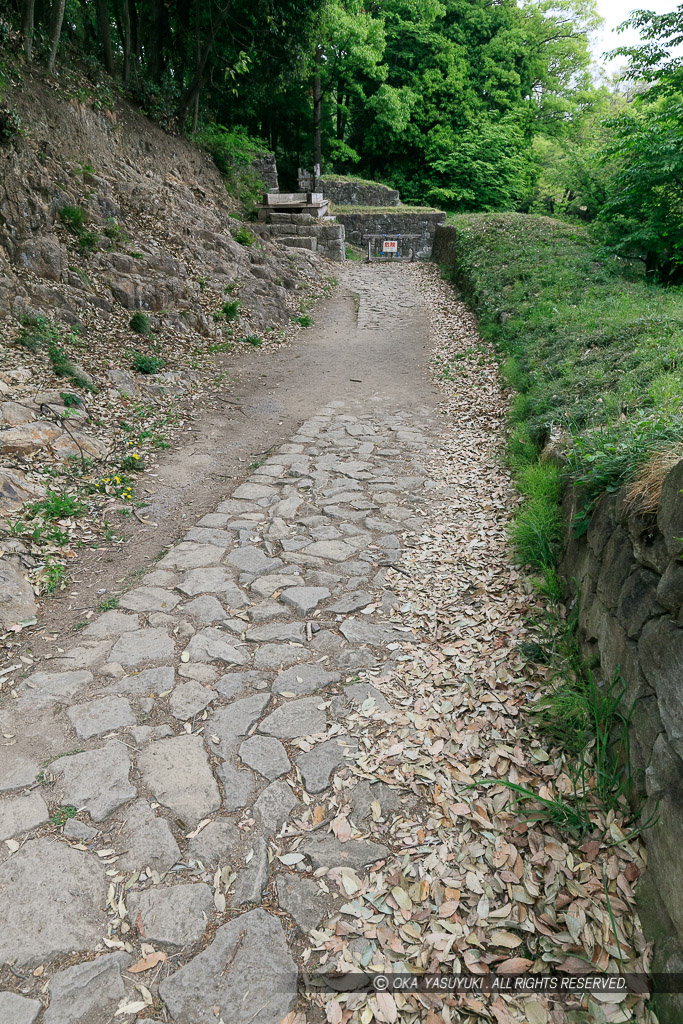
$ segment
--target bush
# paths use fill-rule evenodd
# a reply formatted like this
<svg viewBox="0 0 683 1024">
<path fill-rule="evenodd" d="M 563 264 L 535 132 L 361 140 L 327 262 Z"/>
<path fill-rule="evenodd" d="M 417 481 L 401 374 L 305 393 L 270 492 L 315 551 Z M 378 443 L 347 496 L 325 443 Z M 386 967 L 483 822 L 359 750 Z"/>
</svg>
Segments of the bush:
<svg viewBox="0 0 683 1024">
<path fill-rule="evenodd" d="M 83 207 L 72 205 L 64 205 L 59 211 L 60 218 L 65 225 L 76 234 L 80 233 L 84 229 L 87 219 L 87 212 Z"/>
<path fill-rule="evenodd" d="M 139 373 L 147 375 L 158 373 L 165 365 L 164 360 L 158 357 L 138 352 L 133 355 L 132 368 Z"/>
<path fill-rule="evenodd" d="M 261 139 L 250 136 L 244 127 L 238 126 L 230 128 L 217 124 L 202 125 L 192 138 L 210 153 L 223 178 L 227 191 L 238 199 L 249 211 L 260 198 L 260 194 L 265 190 L 265 185 L 251 164 L 258 155 L 269 152 L 266 145 Z"/>
<path fill-rule="evenodd" d="M 140 311 L 136 311 L 132 316 L 129 322 L 130 328 L 135 332 L 142 335 L 150 336 L 152 332 L 150 319 L 147 315 Z"/>
<path fill-rule="evenodd" d="M 221 309 L 222 316 L 229 321 L 236 319 L 239 315 L 241 307 L 241 304 L 239 300 L 234 300 L 232 301 L 226 301 L 223 305 Z"/>
<path fill-rule="evenodd" d="M 233 238 L 240 244 L 247 247 L 254 245 L 256 240 L 254 235 L 246 228 L 242 227 L 233 233 Z"/>
</svg>

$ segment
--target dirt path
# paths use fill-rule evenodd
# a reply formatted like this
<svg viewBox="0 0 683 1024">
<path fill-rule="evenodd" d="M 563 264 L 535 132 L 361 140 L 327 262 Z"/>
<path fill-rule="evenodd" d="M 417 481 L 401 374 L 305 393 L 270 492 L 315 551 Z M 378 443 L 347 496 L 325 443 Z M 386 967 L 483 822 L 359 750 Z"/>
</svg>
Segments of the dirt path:
<svg viewBox="0 0 683 1024">
<path fill-rule="evenodd" d="M 513 992 L 466 995 L 335 989 L 327 973 L 507 973 L 589 963 L 613 972 L 621 958 L 635 969 L 646 951 L 632 908 L 632 885 L 644 865 L 637 845 L 607 841 L 578 845 L 544 822 L 531 825 L 516 813 L 504 779 L 553 795 L 566 785 L 562 758 L 551 759 L 529 727 L 528 704 L 547 681 L 521 657 L 536 599 L 509 559 L 505 538 L 514 492 L 500 464 L 505 406 L 489 353 L 478 342 L 471 319 L 429 268 L 348 267 L 342 289 L 300 349 L 264 360 L 269 390 L 244 390 L 247 424 L 206 454 L 230 476 L 256 435 L 263 458 L 237 487 L 228 484 L 208 514 L 201 493 L 185 508 L 189 530 L 118 602 L 34 670 L 0 705 L 0 963 L 0 1021 L 83 1022 L 153 1020 L 183 1024 L 280 1024 L 489 1021 L 552 1024 L 650 1019 L 635 999 L 570 1001 Z M 434 346 L 444 390 L 430 382 L 429 351 Z M 170 466 L 165 486 L 186 488 Z"/>
</svg>

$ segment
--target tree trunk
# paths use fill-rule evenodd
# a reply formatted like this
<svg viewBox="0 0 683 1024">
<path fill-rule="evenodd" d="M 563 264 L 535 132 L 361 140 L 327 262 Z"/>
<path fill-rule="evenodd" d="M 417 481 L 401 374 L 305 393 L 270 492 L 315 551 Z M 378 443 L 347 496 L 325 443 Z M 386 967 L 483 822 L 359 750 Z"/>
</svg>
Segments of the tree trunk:
<svg viewBox="0 0 683 1024">
<path fill-rule="evenodd" d="M 129 0 L 123 0 L 122 5 L 123 54 L 123 70 L 122 74 L 123 84 L 126 88 L 129 84 L 130 78 L 131 42 L 131 22 Z"/>
<path fill-rule="evenodd" d="M 219 12 L 210 34 L 198 57 L 196 73 L 181 100 L 178 110 L 178 119 L 181 130 L 184 128 L 190 108 L 194 103 L 203 83 L 206 68 L 211 51 L 219 30 L 227 14 L 228 5 Z"/>
<path fill-rule="evenodd" d="M 98 33 L 103 50 L 104 65 L 106 70 L 109 74 L 113 75 L 114 71 L 114 62 L 109 14 L 107 0 L 95 0 L 96 21 Z"/>
<path fill-rule="evenodd" d="M 21 13 L 21 30 L 23 41 L 23 47 L 27 60 L 31 62 L 32 56 L 33 37 L 34 27 L 34 12 L 35 0 L 22 0 Z"/>
<path fill-rule="evenodd" d="M 319 69 L 322 59 L 322 48 L 318 47 L 316 51 L 315 64 L 316 62 L 316 71 L 313 81 L 314 130 L 314 157 L 313 175 L 315 182 L 321 176 L 322 152 L 322 95 L 321 80 Z"/>
<path fill-rule="evenodd" d="M 50 28 L 50 47 L 47 67 L 50 74 L 54 72 L 55 61 L 60 38 L 64 15 L 65 5 L 65 0 L 54 0 L 52 7 L 52 13 Z"/>
</svg>

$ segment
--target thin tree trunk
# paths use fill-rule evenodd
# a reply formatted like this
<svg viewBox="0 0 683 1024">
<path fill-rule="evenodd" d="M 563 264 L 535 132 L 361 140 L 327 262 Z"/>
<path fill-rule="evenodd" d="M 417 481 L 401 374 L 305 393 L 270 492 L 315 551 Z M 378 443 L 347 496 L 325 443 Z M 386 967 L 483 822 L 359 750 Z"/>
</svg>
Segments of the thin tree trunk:
<svg viewBox="0 0 683 1024">
<path fill-rule="evenodd" d="M 113 75 L 114 71 L 114 62 L 108 5 L 106 0 L 95 0 L 96 21 L 98 33 L 103 49 L 104 64 L 107 72 Z"/>
<path fill-rule="evenodd" d="M 322 96 L 321 79 L 319 71 L 320 65 L 322 61 L 322 48 L 318 47 L 316 51 L 315 64 L 316 62 L 316 71 L 313 81 L 314 130 L 314 163 L 313 170 L 314 184 L 321 175 L 322 153 Z"/>
<path fill-rule="evenodd" d="M 21 15 L 21 30 L 23 41 L 23 47 L 27 60 L 31 61 L 32 57 L 32 53 L 34 26 L 34 12 L 35 0 L 22 0 Z"/>
<path fill-rule="evenodd" d="M 122 5 L 123 52 L 123 71 L 122 75 L 123 81 L 123 85 L 127 88 L 130 78 L 131 44 L 131 24 L 129 0 L 123 0 Z"/>
<path fill-rule="evenodd" d="M 184 128 L 189 111 L 199 93 L 203 82 L 207 64 L 211 51 L 219 30 L 227 14 L 228 5 L 219 12 L 210 34 L 198 58 L 196 73 L 180 102 L 178 110 L 178 118 L 181 129 Z"/>
<path fill-rule="evenodd" d="M 55 61 L 60 38 L 64 15 L 65 5 L 65 0 L 54 0 L 52 7 L 52 13 L 50 29 L 50 48 L 47 67 L 50 74 L 54 72 Z"/>
</svg>

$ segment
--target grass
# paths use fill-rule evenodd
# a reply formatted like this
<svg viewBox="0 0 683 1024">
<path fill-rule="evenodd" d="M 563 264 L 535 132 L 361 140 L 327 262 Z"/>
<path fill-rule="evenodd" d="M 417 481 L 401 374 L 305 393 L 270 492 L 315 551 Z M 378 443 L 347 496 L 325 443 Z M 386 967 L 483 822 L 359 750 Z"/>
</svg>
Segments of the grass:
<svg viewBox="0 0 683 1024">
<path fill-rule="evenodd" d="M 149 317 L 141 311 L 136 311 L 132 316 L 129 325 L 134 332 L 145 336 L 150 336 L 152 333 L 151 323 Z"/>
<path fill-rule="evenodd" d="M 246 228 L 242 227 L 234 232 L 233 235 L 234 240 L 243 246 L 250 247 L 254 245 L 256 241 L 255 236 Z"/>
<path fill-rule="evenodd" d="M 313 325 L 313 321 L 310 315 L 306 314 L 295 318 L 295 322 L 305 329 Z"/>
<path fill-rule="evenodd" d="M 134 370 L 142 374 L 147 375 L 156 374 L 162 369 L 165 364 L 162 358 L 139 352 L 134 352 L 131 365 Z"/>
<path fill-rule="evenodd" d="M 438 213 L 443 212 L 433 207 L 402 205 L 394 206 L 345 205 L 330 203 L 330 212 L 338 216 L 345 214 L 386 214 L 394 217 L 409 214 L 415 214 Z"/>
</svg>

